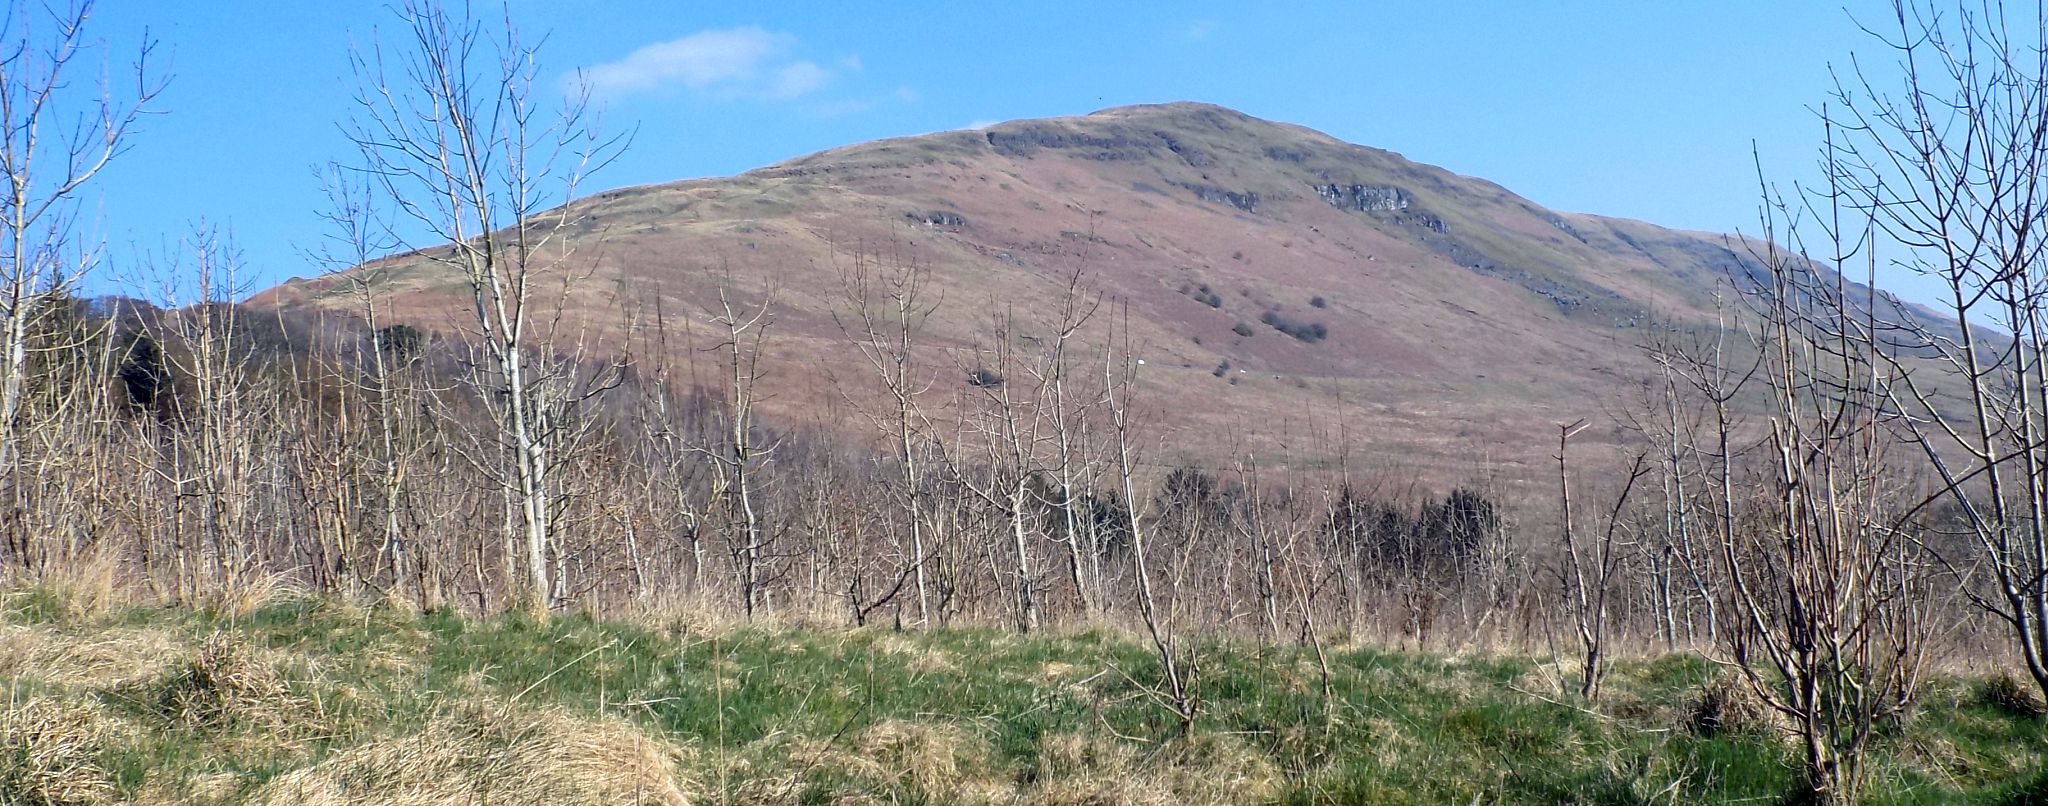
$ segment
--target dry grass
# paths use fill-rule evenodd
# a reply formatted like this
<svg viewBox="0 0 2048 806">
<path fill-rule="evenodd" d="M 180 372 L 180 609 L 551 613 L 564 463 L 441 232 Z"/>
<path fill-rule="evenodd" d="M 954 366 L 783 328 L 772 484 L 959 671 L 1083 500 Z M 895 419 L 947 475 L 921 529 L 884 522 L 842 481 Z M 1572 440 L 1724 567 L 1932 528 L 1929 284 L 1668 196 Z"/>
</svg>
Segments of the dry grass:
<svg viewBox="0 0 2048 806">
<path fill-rule="evenodd" d="M 257 649 L 230 633 L 214 632 L 205 639 L 199 651 L 152 682 L 110 692 L 147 709 L 168 725 L 214 737 L 222 752 L 256 756 L 305 753 L 314 742 L 331 739 L 342 733 L 334 702 L 305 693 L 314 686 L 314 670 L 306 659 L 280 652 Z"/>
<path fill-rule="evenodd" d="M 509 806 L 589 806 L 621 804 L 680 806 L 689 802 L 684 783 L 676 774 L 676 761 L 683 751 L 651 738 L 628 723 L 619 720 L 579 718 L 557 709 L 518 710 L 497 706 L 470 704 L 439 714 L 415 734 L 378 740 L 339 752 L 314 765 L 272 779 L 249 799 L 250 805 L 375 806 L 387 805 L 452 806 L 487 803 Z"/>
<path fill-rule="evenodd" d="M 0 625 L 0 677 L 34 679 L 50 685 L 89 688 L 110 688 L 133 685 L 161 676 L 166 670 L 190 657 L 189 641 L 169 630 L 112 628 L 93 631 L 89 637 L 72 635 L 41 627 Z"/>
<path fill-rule="evenodd" d="M 902 802 L 1016 804 L 1040 806 L 1167 806 L 1171 804 L 1234 804 L 1270 801 L 1284 783 L 1272 759 L 1230 736 L 1206 735 L 1150 746 L 1095 733 L 1052 734 L 1044 738 L 1037 760 L 1023 776 L 998 763 L 988 741 L 952 723 L 886 719 L 860 732 L 845 749 L 822 741 L 782 735 L 768 737 L 741 752 L 724 773 L 735 784 L 735 803 L 889 803 Z"/>
<path fill-rule="evenodd" d="M 1724 675 L 1701 687 L 1685 702 L 1681 716 L 1682 727 L 1693 734 L 1703 736 L 1744 735 L 1763 737 L 1780 737 L 1789 735 L 1791 726 L 1787 718 L 1764 701 L 1748 682 L 1735 675 Z"/>
<path fill-rule="evenodd" d="M 885 719 L 853 736 L 845 743 L 779 734 L 763 738 L 726 762 L 723 778 L 736 784 L 733 801 L 745 803 L 893 803 L 909 797 L 921 802 L 954 803 L 1002 803 L 1012 800 L 1011 777 L 993 763 L 994 751 L 984 739 L 950 723 Z"/>
<path fill-rule="evenodd" d="M 942 648 L 919 642 L 900 634 L 883 634 L 874 640 L 873 646 L 875 650 L 889 657 L 891 662 L 904 664 L 905 668 L 924 673 L 956 673 L 962 668 L 951 653 Z"/>
<path fill-rule="evenodd" d="M 226 583 L 207 597 L 206 604 L 219 613 L 233 619 L 241 619 L 272 603 L 288 596 L 301 595 L 286 576 L 269 571 L 253 571 L 231 576 Z"/>
<path fill-rule="evenodd" d="M 112 803 L 116 793 L 113 778 L 102 762 L 102 754 L 120 733 L 120 723 L 102 706 L 87 699 L 71 703 L 47 697 L 8 707 L 0 716 L 0 803 L 45 806 Z"/>
<path fill-rule="evenodd" d="M 92 620 L 113 612 L 130 603 L 130 587 L 121 583 L 122 576 L 118 552 L 101 546 L 82 556 L 66 561 L 46 563 L 32 578 L 33 586 L 16 586 L 11 595 L 26 595 L 32 592 L 39 592 L 62 608 L 60 616 L 68 620 Z"/>
<path fill-rule="evenodd" d="M 2024 680 L 2009 670 L 2001 670 L 1986 681 L 1980 695 L 1986 704 L 2012 715 L 2033 718 L 2048 716 L 2048 703 L 2044 703 L 2039 691 L 2032 681 Z"/>
<path fill-rule="evenodd" d="M 637 601 L 625 612 L 619 616 L 621 620 L 637 624 L 664 635 L 672 640 L 688 637 L 704 637 L 723 636 L 748 625 L 742 614 L 713 598 L 682 595 L 668 595 Z"/>
<path fill-rule="evenodd" d="M 991 753 L 985 741 L 953 725 L 891 720 L 872 725 L 861 734 L 856 744 L 860 757 L 891 776 L 899 778 L 933 799 L 954 799 L 966 794 L 984 792 Z"/>
<path fill-rule="evenodd" d="M 1041 747 L 1034 783 L 1023 795 L 1023 802 L 1052 806 L 1163 806 L 1171 804 L 1225 804 L 1270 801 L 1282 783 L 1280 773 L 1269 758 L 1229 736 L 1207 735 L 1171 741 L 1160 747 L 1147 749 L 1110 737 L 1094 734 L 1048 736 Z"/>
</svg>

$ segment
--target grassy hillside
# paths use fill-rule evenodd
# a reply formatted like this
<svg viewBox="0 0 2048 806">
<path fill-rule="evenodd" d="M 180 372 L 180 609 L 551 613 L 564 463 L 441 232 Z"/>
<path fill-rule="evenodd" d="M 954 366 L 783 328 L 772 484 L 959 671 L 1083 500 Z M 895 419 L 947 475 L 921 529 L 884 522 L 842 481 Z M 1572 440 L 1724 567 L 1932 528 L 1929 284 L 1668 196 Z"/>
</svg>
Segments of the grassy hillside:
<svg viewBox="0 0 2048 806">
<path fill-rule="evenodd" d="M 563 283 L 549 277 L 546 321 L 562 306 L 559 343 L 618 345 L 624 330 L 664 320 L 669 341 L 637 346 L 643 366 L 664 352 L 678 367 L 699 359 L 683 333 L 726 293 L 748 305 L 772 296 L 775 325 L 765 348 L 775 415 L 845 427 L 830 411 L 874 386 L 836 317 L 848 311 L 839 272 L 854 263 L 915 264 L 930 272 L 921 361 L 938 381 L 925 405 L 940 408 L 982 353 L 1007 339 L 1018 355 L 1036 355 L 1075 271 L 1090 289 L 1115 301 L 1117 324 L 1146 363 L 1140 384 L 1175 403 L 1154 415 L 1173 431 L 1240 438 L 1306 467 L 1330 460 L 1341 449 L 1398 460 L 1440 487 L 1472 479 L 1481 464 L 1513 481 L 1543 475 L 1554 425 L 1600 414 L 1626 385 L 1652 372 L 1639 350 L 1655 322 L 1690 328 L 1716 322 L 1713 299 L 1746 264 L 1725 236 L 1674 231 L 1642 223 L 1548 210 L 1497 185 L 1311 131 L 1200 103 L 1115 108 L 1080 117 L 1034 120 L 846 146 L 739 175 L 610 190 L 569 203 Z M 384 318 L 447 334 L 464 332 L 473 298 L 453 269 L 419 259 L 440 245 L 357 268 L 383 294 Z M 354 313 L 361 304 L 345 278 L 296 280 L 256 296 L 258 305 Z M 1174 441 L 1165 460 L 1217 464 L 1241 456 L 1223 438 Z M 1287 436 L 1334 427 L 1341 417 L 1353 446 Z M 992 315 L 1017 317 L 999 328 Z"/>
<path fill-rule="evenodd" d="M 1771 734 L 1771 720 L 1718 693 L 1713 665 L 1684 654 L 1622 664 L 1604 701 L 1591 708 L 1557 692 L 1557 666 L 1526 657 L 1480 654 L 1441 656 L 1350 646 L 1332 654 L 1334 707 L 1326 710 L 1312 651 L 1223 641 L 1200 649 L 1201 716 L 1195 736 L 1181 737 L 1146 692 L 1150 658 L 1141 643 L 1109 630 L 1029 637 L 972 629 L 923 634 L 718 625 L 681 615 L 607 624 L 569 616 L 544 623 L 508 618 L 485 621 L 287 597 L 223 612 L 81 605 L 82 600 L 32 588 L 8 593 L 0 633 L 0 672 L 9 686 L 0 728 L 0 803 L 799 803 L 1669 803 L 1774 802 L 1793 779 L 1790 750 Z M 2038 720 L 2020 715 L 1995 680 L 1944 678 L 1879 742 L 1876 803 L 2034 803 L 2048 797 L 2048 734 Z"/>
</svg>

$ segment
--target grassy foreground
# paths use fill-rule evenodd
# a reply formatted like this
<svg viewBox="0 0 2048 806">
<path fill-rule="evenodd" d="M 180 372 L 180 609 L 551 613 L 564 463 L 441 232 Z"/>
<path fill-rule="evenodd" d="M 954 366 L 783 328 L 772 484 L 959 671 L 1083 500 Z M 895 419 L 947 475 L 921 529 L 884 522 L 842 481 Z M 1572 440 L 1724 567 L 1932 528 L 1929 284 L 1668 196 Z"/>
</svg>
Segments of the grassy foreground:
<svg viewBox="0 0 2048 806">
<path fill-rule="evenodd" d="M 983 629 L 900 634 L 878 629 L 714 628 L 681 620 L 627 625 L 578 618 L 473 620 L 311 600 L 276 600 L 236 617 L 186 610 L 119 608 L 83 612 L 43 589 L 8 593 L 0 633 L 0 675 L 9 688 L 0 719 L 0 804 L 175 803 L 267 804 L 966 803 L 1124 804 L 1215 803 L 1774 803 L 1791 785 L 1792 759 L 1765 716 L 1717 686 L 1713 666 L 1689 655 L 1622 665 L 1597 709 L 1557 694 L 1556 669 L 1525 657 L 1424 655 L 1353 647 L 1332 654 L 1337 708 L 1325 709 L 1312 654 L 1304 649 L 1221 642 L 1201 650 L 1202 715 L 1195 736 L 1176 739 L 1174 723 L 1144 692 L 1151 665 L 1143 644 L 1107 630 L 1027 637 Z M 1880 741 L 1875 789 L 1877 803 L 2034 803 L 2048 800 L 2048 729 L 2018 713 L 1991 681 L 1936 679 L 1915 711 Z"/>
</svg>

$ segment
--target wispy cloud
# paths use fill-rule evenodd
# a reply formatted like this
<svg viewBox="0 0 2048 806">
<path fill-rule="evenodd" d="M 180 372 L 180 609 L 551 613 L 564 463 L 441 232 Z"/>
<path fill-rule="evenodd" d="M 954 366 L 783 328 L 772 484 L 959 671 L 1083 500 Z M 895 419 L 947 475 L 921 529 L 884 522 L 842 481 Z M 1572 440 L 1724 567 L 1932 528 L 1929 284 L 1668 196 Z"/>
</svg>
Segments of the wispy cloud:
<svg viewBox="0 0 2048 806">
<path fill-rule="evenodd" d="M 1217 28 L 1217 23 L 1213 20 L 1197 20 L 1180 27 L 1176 32 L 1179 37 L 1189 41 L 1201 41 L 1210 37 Z"/>
<path fill-rule="evenodd" d="M 700 31 L 674 40 L 645 45 L 619 60 L 587 67 L 582 77 L 595 96 L 610 97 L 677 87 L 712 98 L 783 101 L 808 95 L 828 85 L 836 75 L 832 70 L 793 55 L 798 40 L 792 35 L 751 26 L 738 28 Z M 858 64 L 858 59 L 840 62 L 849 66 Z"/>
<path fill-rule="evenodd" d="M 894 90 L 884 93 L 859 97 L 842 98 L 815 104 L 809 107 L 808 112 L 816 118 L 834 118 L 860 114 L 884 107 L 917 104 L 921 99 L 921 95 L 911 87 L 900 86 Z"/>
<path fill-rule="evenodd" d="M 976 119 L 968 123 L 964 128 L 968 130 L 981 130 L 997 124 L 1001 121 L 990 119 Z"/>
</svg>

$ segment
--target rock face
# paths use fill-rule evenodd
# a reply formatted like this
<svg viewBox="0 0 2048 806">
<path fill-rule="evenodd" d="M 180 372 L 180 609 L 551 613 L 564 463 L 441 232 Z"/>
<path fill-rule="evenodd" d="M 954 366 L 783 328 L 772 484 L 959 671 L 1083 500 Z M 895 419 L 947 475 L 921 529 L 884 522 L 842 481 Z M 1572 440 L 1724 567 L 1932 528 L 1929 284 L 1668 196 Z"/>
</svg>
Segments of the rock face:
<svg viewBox="0 0 2048 806">
<path fill-rule="evenodd" d="M 1355 184 L 1325 184 L 1315 186 L 1316 193 L 1329 205 L 1342 209 L 1363 212 L 1391 212 L 1409 209 L 1412 199 L 1398 187 Z"/>
<path fill-rule="evenodd" d="M 964 228 L 967 224 L 966 218 L 957 213 L 941 210 L 931 210 L 920 212 L 909 212 L 905 214 L 906 218 L 916 223 L 922 224 L 928 227 L 950 229 Z"/>
<path fill-rule="evenodd" d="M 1229 205 L 1247 213 L 1256 213 L 1260 196 L 1255 192 L 1247 191 L 1241 192 L 1228 190 L 1217 186 L 1201 184 L 1195 184 L 1188 187 L 1197 197 L 1204 201 Z"/>
</svg>

